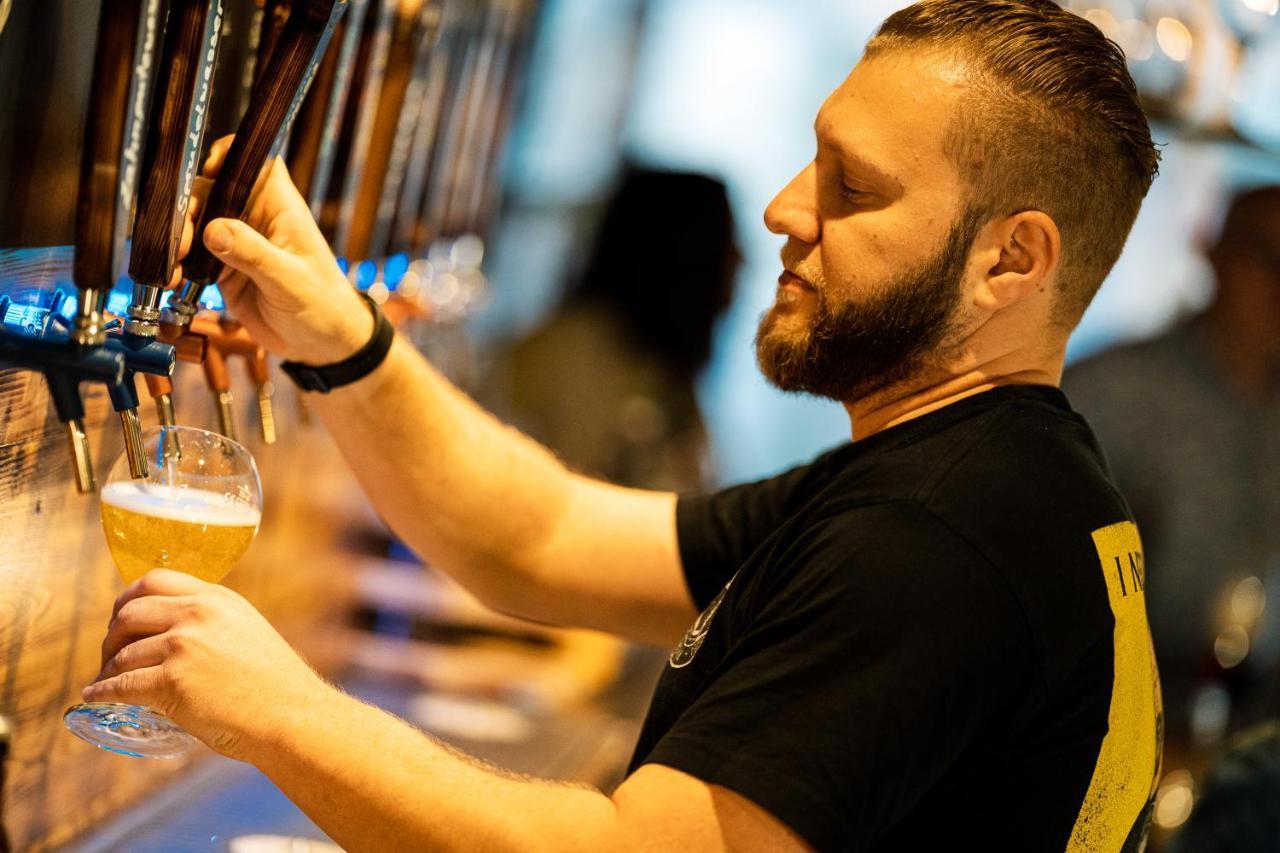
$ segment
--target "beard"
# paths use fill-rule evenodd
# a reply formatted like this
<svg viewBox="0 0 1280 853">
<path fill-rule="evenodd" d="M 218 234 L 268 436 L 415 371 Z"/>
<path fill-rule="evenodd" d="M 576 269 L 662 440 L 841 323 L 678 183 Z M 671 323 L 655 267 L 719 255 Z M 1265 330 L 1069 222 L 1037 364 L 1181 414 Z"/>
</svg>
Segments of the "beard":
<svg viewBox="0 0 1280 853">
<path fill-rule="evenodd" d="M 856 401 L 915 377 L 944 356 L 954 342 L 953 319 L 958 309 L 967 257 L 979 226 L 977 217 L 967 213 L 953 226 L 941 248 L 923 263 L 899 276 L 869 299 L 831 306 L 826 288 L 813 288 L 817 303 L 809 327 L 798 332 L 780 328 L 780 314 L 786 310 L 777 303 L 762 317 L 756 337 L 757 361 L 766 379 L 779 390 L 810 394 L 842 402 Z"/>
</svg>

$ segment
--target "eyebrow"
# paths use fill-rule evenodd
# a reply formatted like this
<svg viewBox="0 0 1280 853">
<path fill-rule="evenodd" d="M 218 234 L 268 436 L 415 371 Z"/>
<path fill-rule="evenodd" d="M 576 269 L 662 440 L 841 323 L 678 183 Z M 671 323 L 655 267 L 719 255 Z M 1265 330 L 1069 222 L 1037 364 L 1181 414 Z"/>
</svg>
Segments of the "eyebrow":
<svg viewBox="0 0 1280 853">
<path fill-rule="evenodd" d="M 820 143 L 825 145 L 837 152 L 843 162 L 873 179 L 893 186 L 900 190 L 904 188 L 900 179 L 868 161 L 849 148 L 842 144 L 829 133 L 824 135 L 821 128 L 823 123 L 821 113 L 815 120 L 813 128 L 815 136 Z"/>
</svg>

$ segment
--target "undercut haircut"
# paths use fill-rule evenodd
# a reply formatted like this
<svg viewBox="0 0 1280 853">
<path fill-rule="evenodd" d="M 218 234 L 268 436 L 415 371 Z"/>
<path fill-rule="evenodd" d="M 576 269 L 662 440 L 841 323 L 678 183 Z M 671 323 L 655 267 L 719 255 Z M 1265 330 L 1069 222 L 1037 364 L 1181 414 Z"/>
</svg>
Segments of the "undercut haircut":
<svg viewBox="0 0 1280 853">
<path fill-rule="evenodd" d="M 1066 329 L 1075 326 L 1120 255 L 1142 203 L 1158 171 L 1159 156 L 1122 50 L 1092 23 L 1049 0 L 923 0 L 888 17 L 866 48 L 868 58 L 902 49 L 938 51 L 954 57 L 966 71 L 968 93 L 946 135 L 946 146 L 970 192 L 970 208 L 984 223 L 1029 209 L 1048 213 L 1061 230 L 1063 246 L 1053 320 Z"/>
</svg>

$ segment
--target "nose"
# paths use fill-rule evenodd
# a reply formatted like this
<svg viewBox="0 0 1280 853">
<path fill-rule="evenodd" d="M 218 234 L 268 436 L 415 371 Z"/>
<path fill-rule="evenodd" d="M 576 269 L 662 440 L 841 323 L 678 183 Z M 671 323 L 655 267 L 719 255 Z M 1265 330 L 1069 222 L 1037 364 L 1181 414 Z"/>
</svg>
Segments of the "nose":
<svg viewBox="0 0 1280 853">
<path fill-rule="evenodd" d="M 816 164 L 811 163 L 793 178 L 775 197 L 765 211 L 765 225 L 772 233 L 789 237 L 806 244 L 812 245 L 819 242 L 821 235 L 821 221 L 818 214 L 816 191 Z"/>
</svg>

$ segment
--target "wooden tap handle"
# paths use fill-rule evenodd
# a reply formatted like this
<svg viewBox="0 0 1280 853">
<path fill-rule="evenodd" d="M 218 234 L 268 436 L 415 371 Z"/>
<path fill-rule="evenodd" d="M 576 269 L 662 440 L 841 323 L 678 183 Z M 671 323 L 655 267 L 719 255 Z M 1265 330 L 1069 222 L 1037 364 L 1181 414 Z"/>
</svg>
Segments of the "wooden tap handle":
<svg viewBox="0 0 1280 853">
<path fill-rule="evenodd" d="M 293 0 L 261 0 L 263 8 L 262 19 L 259 29 L 257 53 L 255 67 L 254 86 L 260 80 L 275 45 L 277 43 L 292 10 Z"/>
<path fill-rule="evenodd" d="M 209 253 L 203 242 L 204 229 L 211 220 L 222 217 L 243 218 L 254 185 L 296 110 L 337 18 L 345 8 L 348 0 L 300 0 L 293 8 L 253 92 L 230 149 L 203 208 L 191 251 L 184 261 L 184 270 L 189 280 L 201 285 L 214 281 L 221 271 L 221 263 Z"/>
<path fill-rule="evenodd" d="M 110 290 L 114 282 L 114 244 L 117 204 L 129 88 L 132 73 L 142 0 L 106 0 L 100 11 L 92 81 L 81 162 L 75 228 L 73 279 L 80 289 Z"/>
<path fill-rule="evenodd" d="M 222 0 L 172 0 L 164 37 L 142 163 L 141 186 L 133 231 L 129 273 L 134 282 L 152 287 L 162 287 L 168 282 L 174 267 L 192 181 L 197 170 L 204 131 L 211 69 L 216 59 L 222 16 Z"/>
</svg>

